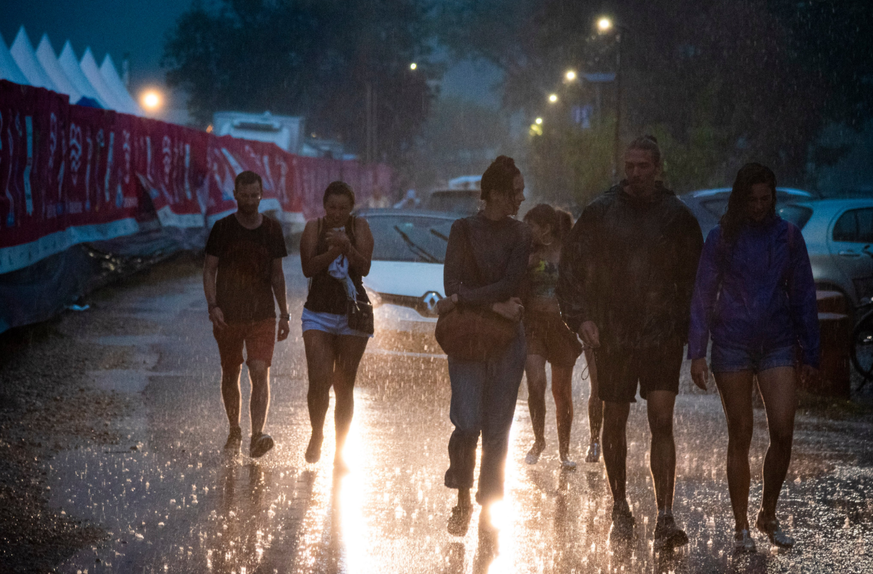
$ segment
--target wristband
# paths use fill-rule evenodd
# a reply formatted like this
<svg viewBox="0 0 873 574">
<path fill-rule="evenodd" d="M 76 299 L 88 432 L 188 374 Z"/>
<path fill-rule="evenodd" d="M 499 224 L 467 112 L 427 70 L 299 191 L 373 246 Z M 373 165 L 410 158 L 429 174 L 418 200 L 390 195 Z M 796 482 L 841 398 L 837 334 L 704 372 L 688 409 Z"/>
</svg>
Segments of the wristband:
<svg viewBox="0 0 873 574">
<path fill-rule="evenodd" d="M 286 320 L 290 320 L 290 315 L 286 313 L 280 314 L 280 319 Z"/>
</svg>

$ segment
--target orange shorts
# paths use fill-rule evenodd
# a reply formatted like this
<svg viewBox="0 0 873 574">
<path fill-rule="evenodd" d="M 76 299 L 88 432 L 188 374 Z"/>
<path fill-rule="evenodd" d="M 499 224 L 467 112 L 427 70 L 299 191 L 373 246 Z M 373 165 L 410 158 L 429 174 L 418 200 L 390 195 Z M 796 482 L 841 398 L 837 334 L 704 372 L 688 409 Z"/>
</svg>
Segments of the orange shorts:
<svg viewBox="0 0 873 574">
<path fill-rule="evenodd" d="M 272 318 L 260 321 L 241 323 L 231 323 L 224 329 L 213 328 L 213 334 L 218 344 L 222 368 L 232 368 L 240 366 L 243 362 L 243 347 L 246 351 L 246 364 L 250 365 L 253 360 L 262 360 L 270 367 L 276 339 L 276 320 Z"/>
<path fill-rule="evenodd" d="M 532 313 L 524 317 L 525 332 L 528 355 L 538 355 L 546 358 L 549 363 L 558 366 L 572 368 L 584 348 L 575 334 L 566 325 L 558 314 L 550 314 Z"/>
</svg>

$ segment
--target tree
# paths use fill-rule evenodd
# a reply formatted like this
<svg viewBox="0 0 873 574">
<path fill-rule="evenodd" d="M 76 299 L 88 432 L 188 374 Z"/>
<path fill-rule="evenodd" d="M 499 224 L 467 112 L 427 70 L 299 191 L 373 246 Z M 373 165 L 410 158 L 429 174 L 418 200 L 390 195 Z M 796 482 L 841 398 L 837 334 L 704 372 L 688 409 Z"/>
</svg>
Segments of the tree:
<svg viewBox="0 0 873 574">
<path fill-rule="evenodd" d="M 220 0 L 209 8 L 199 0 L 182 15 L 166 39 L 163 59 L 169 85 L 183 89 L 189 96 L 189 108 L 193 116 L 205 125 L 216 110 L 233 110 L 260 113 L 264 111 L 305 116 L 308 132 L 346 143 L 353 150 L 364 153 L 367 139 L 367 100 L 375 101 L 375 124 L 379 158 L 398 161 L 409 147 L 420 125 L 426 119 L 434 92 L 427 81 L 440 77 L 440 67 L 429 63 L 431 31 L 426 3 L 414 0 Z"/>
<path fill-rule="evenodd" d="M 597 36 L 592 25 L 602 10 L 628 29 L 622 33 L 623 104 L 622 139 L 626 141 L 648 131 L 657 131 L 665 144 L 671 182 L 679 191 L 729 182 L 739 165 L 752 159 L 772 165 L 783 183 L 811 184 L 816 165 L 839 160 L 841 149 L 823 149 L 819 136 L 827 125 L 837 123 L 858 128 L 873 114 L 873 79 L 868 60 L 873 47 L 873 15 L 866 0 L 615 0 L 606 5 L 584 0 L 481 0 L 475 3 L 446 0 L 442 16 L 456 25 L 444 25 L 442 39 L 459 51 L 470 50 L 504 69 L 504 105 L 508 111 L 521 110 L 530 118 L 543 113 L 548 91 L 561 88 L 560 77 L 568 67 L 590 72 L 614 71 L 616 43 L 613 36 Z M 603 110 L 615 109 L 612 89 L 606 89 Z M 577 153 L 575 162 L 590 165 L 589 159 Z M 573 137 L 564 139 L 565 145 L 578 145 Z M 553 177 L 554 168 L 537 176 Z M 594 192 L 583 188 L 582 196 Z M 541 148 L 546 140 L 535 140 Z M 580 98 L 592 98 L 583 91 Z"/>
<path fill-rule="evenodd" d="M 442 97 L 436 102 L 431 116 L 424 125 L 417 145 L 413 163 L 415 172 L 409 174 L 410 184 L 420 189 L 436 185 L 444 185 L 447 180 L 457 176 L 481 174 L 499 154 L 514 155 L 513 144 L 508 123 L 503 114 L 497 110 L 466 100 L 454 97 Z"/>
</svg>

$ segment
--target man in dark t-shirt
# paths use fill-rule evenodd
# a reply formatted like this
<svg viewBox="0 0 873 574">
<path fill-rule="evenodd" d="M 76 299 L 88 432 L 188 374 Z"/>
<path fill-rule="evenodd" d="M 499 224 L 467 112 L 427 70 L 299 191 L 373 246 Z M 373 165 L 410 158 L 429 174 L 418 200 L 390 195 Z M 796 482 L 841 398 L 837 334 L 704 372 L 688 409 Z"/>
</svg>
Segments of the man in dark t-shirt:
<svg viewBox="0 0 873 574">
<path fill-rule="evenodd" d="M 239 451 L 242 438 L 240 422 L 241 399 L 239 382 L 244 348 L 252 387 L 250 412 L 252 428 L 250 455 L 259 458 L 273 447 L 273 439 L 263 432 L 270 399 L 269 374 L 275 341 L 285 340 L 290 332 L 282 258 L 288 255 L 280 223 L 258 212 L 263 189 L 261 177 L 254 172 L 245 171 L 236 176 L 234 192 L 238 211 L 214 223 L 207 242 L 203 278 L 210 319 L 219 349 L 222 371 L 221 392 L 231 430 L 224 448 Z M 277 335 L 274 297 L 279 306 L 280 313 Z"/>
</svg>

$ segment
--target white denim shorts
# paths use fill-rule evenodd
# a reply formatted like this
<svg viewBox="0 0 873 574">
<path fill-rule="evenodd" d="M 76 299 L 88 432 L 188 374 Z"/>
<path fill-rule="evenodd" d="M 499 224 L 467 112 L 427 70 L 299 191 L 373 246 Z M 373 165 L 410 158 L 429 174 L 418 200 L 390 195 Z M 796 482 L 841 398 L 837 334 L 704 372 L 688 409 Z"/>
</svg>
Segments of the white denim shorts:
<svg viewBox="0 0 873 574">
<path fill-rule="evenodd" d="M 348 326 L 348 316 L 344 314 L 343 315 L 320 312 L 315 312 L 308 309 L 304 308 L 301 318 L 303 332 L 310 330 L 316 330 L 329 333 L 335 335 L 348 335 L 372 338 L 374 335 L 352 329 Z"/>
</svg>

